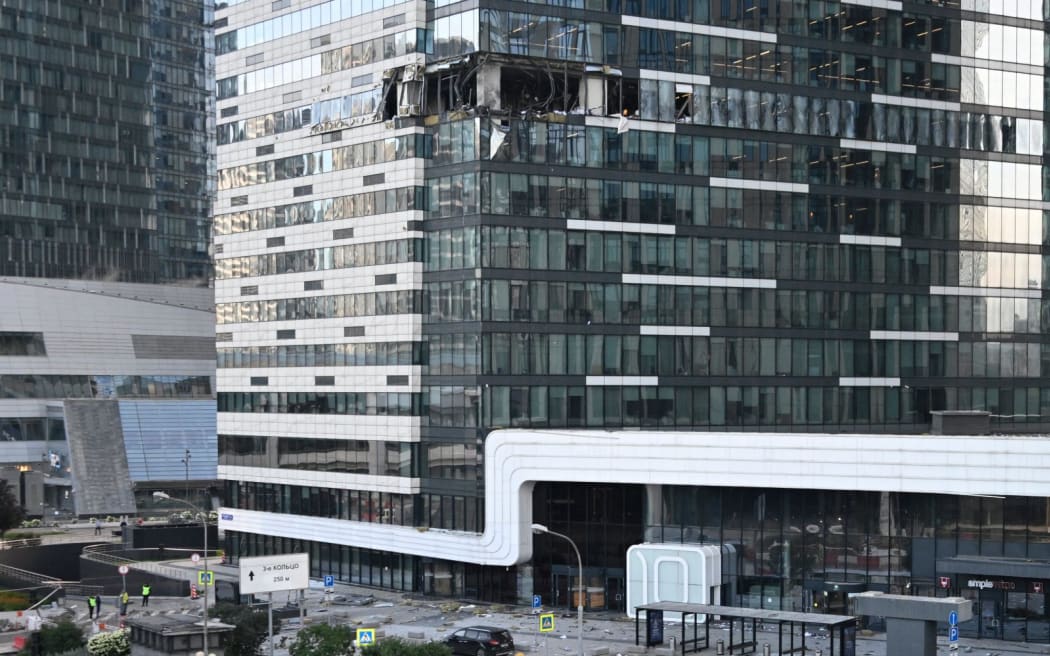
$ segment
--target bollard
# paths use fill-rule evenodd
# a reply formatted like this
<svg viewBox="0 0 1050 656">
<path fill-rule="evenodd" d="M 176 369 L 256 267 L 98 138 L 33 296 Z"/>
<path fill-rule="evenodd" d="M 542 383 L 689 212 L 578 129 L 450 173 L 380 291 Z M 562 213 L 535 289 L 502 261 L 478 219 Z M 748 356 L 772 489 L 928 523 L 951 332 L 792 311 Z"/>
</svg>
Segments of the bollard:
<svg viewBox="0 0 1050 656">
<path fill-rule="evenodd" d="M 771 656 L 771 647 L 769 643 L 764 643 L 763 648 L 763 656 Z"/>
<path fill-rule="evenodd" d="M 718 640 L 716 643 L 716 656 L 725 656 L 725 646 L 723 640 Z"/>
</svg>

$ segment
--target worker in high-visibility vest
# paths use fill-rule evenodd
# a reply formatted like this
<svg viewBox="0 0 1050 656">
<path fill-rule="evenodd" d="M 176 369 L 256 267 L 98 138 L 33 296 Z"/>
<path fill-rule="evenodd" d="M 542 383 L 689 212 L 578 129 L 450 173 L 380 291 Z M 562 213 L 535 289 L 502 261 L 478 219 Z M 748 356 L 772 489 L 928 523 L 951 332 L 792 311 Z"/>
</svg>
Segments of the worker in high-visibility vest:
<svg viewBox="0 0 1050 656">
<path fill-rule="evenodd" d="M 87 602 L 89 610 L 89 619 L 94 619 L 98 611 L 98 599 L 95 595 L 91 595 L 87 597 Z"/>
<path fill-rule="evenodd" d="M 141 589 L 142 601 L 142 606 L 147 607 L 149 602 L 149 598 L 151 593 L 151 586 L 148 584 L 143 584 Z"/>
<path fill-rule="evenodd" d="M 129 602 L 129 593 L 125 589 L 121 594 L 120 598 L 121 604 L 121 615 L 126 615 Z"/>
</svg>

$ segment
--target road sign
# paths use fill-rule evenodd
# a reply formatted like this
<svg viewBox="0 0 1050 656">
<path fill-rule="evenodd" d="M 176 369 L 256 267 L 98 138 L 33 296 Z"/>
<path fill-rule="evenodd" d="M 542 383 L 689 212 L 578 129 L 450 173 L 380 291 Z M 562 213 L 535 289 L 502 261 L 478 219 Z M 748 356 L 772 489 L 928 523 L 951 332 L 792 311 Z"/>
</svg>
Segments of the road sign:
<svg viewBox="0 0 1050 656">
<path fill-rule="evenodd" d="M 324 575 L 324 587 L 329 588 L 334 586 L 334 575 Z"/>
<path fill-rule="evenodd" d="M 214 585 L 214 572 L 209 570 L 198 572 L 198 583 L 201 587 Z"/>
<path fill-rule="evenodd" d="M 309 587 L 309 554 L 302 553 L 241 558 L 239 567 L 240 571 L 240 594 L 253 594 L 289 590 L 305 589 Z"/>
<path fill-rule="evenodd" d="M 958 624 L 958 614 L 956 610 L 951 610 L 948 616 L 948 623 L 950 626 L 954 626 Z"/>
<path fill-rule="evenodd" d="M 357 643 L 359 648 L 366 646 L 373 645 L 376 643 L 375 633 L 375 629 L 367 628 L 369 629 L 362 629 L 360 628 L 356 630 L 356 635 Z"/>
<path fill-rule="evenodd" d="M 194 563 L 198 563 L 200 560 L 200 555 L 196 553 L 195 553 L 191 555 L 191 561 Z"/>
<path fill-rule="evenodd" d="M 952 643 L 958 642 L 959 638 L 959 631 L 958 626 L 952 625 L 954 626 L 949 627 L 948 638 L 949 642 Z"/>
<path fill-rule="evenodd" d="M 533 595 L 532 600 L 532 608 L 540 608 L 542 605 L 542 599 L 541 595 Z"/>
<path fill-rule="evenodd" d="M 555 629 L 555 617 L 553 613 L 547 613 L 539 616 L 539 630 L 543 633 L 553 632 Z"/>
<path fill-rule="evenodd" d="M 118 567 L 118 571 L 120 575 L 127 575 L 130 571 L 128 566 L 126 565 L 122 565 Z"/>
</svg>

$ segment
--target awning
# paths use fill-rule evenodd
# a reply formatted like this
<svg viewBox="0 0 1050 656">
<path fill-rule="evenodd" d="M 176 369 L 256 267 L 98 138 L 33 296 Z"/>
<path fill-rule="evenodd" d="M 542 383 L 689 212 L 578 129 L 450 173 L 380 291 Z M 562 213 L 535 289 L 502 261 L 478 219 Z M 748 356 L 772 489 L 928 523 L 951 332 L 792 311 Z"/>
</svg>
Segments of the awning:
<svg viewBox="0 0 1050 656">
<path fill-rule="evenodd" d="M 936 565 L 938 574 L 959 574 L 989 576 L 1004 578 L 1039 579 L 1046 580 L 1050 579 L 1050 562 L 1033 560 L 970 556 L 956 556 L 936 560 Z"/>
</svg>

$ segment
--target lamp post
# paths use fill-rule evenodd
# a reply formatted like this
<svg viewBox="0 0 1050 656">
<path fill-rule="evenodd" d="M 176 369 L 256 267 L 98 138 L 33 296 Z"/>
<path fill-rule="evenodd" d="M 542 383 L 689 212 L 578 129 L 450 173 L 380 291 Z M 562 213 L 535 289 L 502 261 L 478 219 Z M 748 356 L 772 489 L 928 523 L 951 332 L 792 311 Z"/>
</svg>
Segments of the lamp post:
<svg viewBox="0 0 1050 656">
<path fill-rule="evenodd" d="M 533 523 L 531 527 L 533 534 L 547 534 L 562 538 L 569 542 L 575 552 L 578 562 L 578 630 L 578 656 L 584 656 L 583 637 L 583 615 L 584 591 L 582 558 L 575 542 L 567 535 L 553 531 L 541 524 Z M 570 598 L 571 596 L 571 584 L 570 586 Z"/>
<path fill-rule="evenodd" d="M 156 491 L 152 493 L 155 500 L 166 500 L 184 504 L 201 514 L 203 531 L 203 571 L 208 573 L 208 514 L 197 506 L 187 501 L 172 497 L 163 491 Z M 206 578 L 202 596 L 203 602 L 203 656 L 210 656 L 208 644 L 208 590 L 212 582 Z M 187 460 L 190 454 L 187 449 Z"/>
<path fill-rule="evenodd" d="M 187 447 L 185 450 L 184 458 L 180 461 L 184 464 L 185 472 L 185 479 L 186 495 L 189 499 L 189 469 L 192 456 L 190 451 Z"/>
</svg>

